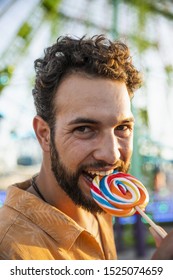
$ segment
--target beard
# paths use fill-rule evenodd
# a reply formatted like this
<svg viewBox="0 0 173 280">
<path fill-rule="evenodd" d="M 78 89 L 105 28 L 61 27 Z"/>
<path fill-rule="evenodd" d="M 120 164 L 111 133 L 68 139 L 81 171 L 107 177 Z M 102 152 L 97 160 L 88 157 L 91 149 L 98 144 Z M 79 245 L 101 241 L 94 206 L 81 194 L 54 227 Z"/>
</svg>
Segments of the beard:
<svg viewBox="0 0 173 280">
<path fill-rule="evenodd" d="M 103 168 L 109 165 L 103 161 L 97 161 L 97 162 L 93 164 L 81 165 L 74 173 L 70 172 L 66 166 L 63 163 L 56 148 L 53 137 L 51 137 L 50 147 L 51 169 L 58 184 L 73 202 L 76 205 L 92 213 L 100 213 L 105 211 L 96 203 L 92 197 L 90 199 L 81 189 L 79 183 L 79 177 L 84 174 L 82 173 L 86 170 L 92 169 Z M 113 168 L 120 172 L 126 172 L 129 170 L 130 164 L 131 163 L 125 164 L 122 160 L 118 160 L 115 167 Z"/>
</svg>

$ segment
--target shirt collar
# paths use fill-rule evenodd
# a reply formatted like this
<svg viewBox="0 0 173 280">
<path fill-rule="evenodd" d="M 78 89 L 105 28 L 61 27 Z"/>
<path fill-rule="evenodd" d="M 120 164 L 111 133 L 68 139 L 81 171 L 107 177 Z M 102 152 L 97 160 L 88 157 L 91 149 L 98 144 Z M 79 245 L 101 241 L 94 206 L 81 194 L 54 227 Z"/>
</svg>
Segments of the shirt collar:
<svg viewBox="0 0 173 280">
<path fill-rule="evenodd" d="M 35 224 L 54 239 L 58 243 L 62 245 L 65 249 L 69 250 L 76 240 L 81 233 L 86 230 L 81 227 L 73 220 L 69 217 L 56 208 L 43 201 L 39 198 L 32 194 L 22 189 L 19 183 L 19 187 L 14 185 L 9 187 L 7 191 L 7 197 L 5 203 L 8 206 L 19 212 L 19 214 L 24 216 Z M 64 235 L 64 231 L 67 233 Z M 63 231 L 62 229 L 63 226 Z"/>
</svg>

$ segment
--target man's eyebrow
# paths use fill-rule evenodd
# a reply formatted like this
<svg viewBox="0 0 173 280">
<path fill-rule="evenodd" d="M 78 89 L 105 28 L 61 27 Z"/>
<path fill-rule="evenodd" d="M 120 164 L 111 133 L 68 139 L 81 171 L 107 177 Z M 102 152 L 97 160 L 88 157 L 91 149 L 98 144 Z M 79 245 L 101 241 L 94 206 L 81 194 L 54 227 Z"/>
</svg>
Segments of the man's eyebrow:
<svg viewBox="0 0 173 280">
<path fill-rule="evenodd" d="M 69 125 L 78 124 L 84 123 L 85 124 L 98 124 L 101 122 L 93 119 L 87 118 L 79 117 L 69 122 Z"/>
<path fill-rule="evenodd" d="M 121 122 L 124 123 L 130 122 L 128 123 L 132 122 L 135 122 L 135 118 L 134 117 L 130 117 L 130 118 L 125 119 Z"/>
<path fill-rule="evenodd" d="M 75 119 L 70 121 L 69 124 L 69 125 L 80 124 L 98 124 L 102 123 L 98 120 L 87 118 L 79 117 Z M 134 117 L 131 117 L 124 119 L 118 123 L 124 124 L 122 123 L 126 123 L 135 122 L 135 121 Z"/>
</svg>

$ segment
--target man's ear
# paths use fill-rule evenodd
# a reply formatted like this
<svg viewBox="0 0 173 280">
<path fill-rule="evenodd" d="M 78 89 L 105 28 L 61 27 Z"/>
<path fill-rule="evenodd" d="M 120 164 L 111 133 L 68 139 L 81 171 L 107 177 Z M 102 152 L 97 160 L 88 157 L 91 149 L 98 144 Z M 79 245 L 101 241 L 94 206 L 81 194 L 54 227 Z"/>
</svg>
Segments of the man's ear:
<svg viewBox="0 0 173 280">
<path fill-rule="evenodd" d="M 33 122 L 33 127 L 38 140 L 43 150 L 43 151 L 48 152 L 50 151 L 50 147 L 49 149 L 50 143 L 50 129 L 47 123 L 38 115 L 34 117 Z"/>
</svg>

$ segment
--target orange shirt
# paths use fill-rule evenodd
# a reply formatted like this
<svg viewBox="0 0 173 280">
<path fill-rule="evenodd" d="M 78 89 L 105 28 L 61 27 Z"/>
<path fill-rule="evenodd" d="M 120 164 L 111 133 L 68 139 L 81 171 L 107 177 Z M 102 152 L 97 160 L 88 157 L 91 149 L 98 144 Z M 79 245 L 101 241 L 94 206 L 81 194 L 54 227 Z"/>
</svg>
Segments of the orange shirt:
<svg viewBox="0 0 173 280">
<path fill-rule="evenodd" d="M 83 228 L 79 226 L 76 222 L 56 208 L 46 203 L 39 198 L 25 190 L 31 185 L 29 180 L 14 186 L 9 187 L 7 191 L 7 197 L 4 206 L 0 210 L 0 259 L 3 260 L 104 260 L 117 259 L 112 225 L 112 218 L 107 214 L 98 214 L 97 217 L 99 223 L 103 247 L 102 249 L 94 236 Z"/>
</svg>

